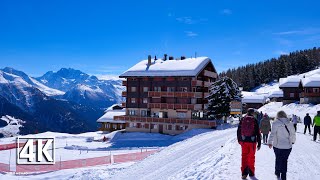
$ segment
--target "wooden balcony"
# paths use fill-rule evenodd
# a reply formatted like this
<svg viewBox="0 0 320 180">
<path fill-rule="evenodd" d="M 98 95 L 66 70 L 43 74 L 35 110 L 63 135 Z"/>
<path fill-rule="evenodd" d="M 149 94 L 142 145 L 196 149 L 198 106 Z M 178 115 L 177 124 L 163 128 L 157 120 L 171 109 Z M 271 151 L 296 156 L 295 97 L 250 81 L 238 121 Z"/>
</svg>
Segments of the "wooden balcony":
<svg viewBox="0 0 320 180">
<path fill-rule="evenodd" d="M 217 73 L 211 71 L 205 70 L 204 72 L 204 76 L 215 78 L 217 78 Z"/>
<path fill-rule="evenodd" d="M 193 87 L 198 86 L 203 86 L 203 81 L 197 80 L 192 80 L 191 83 L 192 88 Z"/>
<path fill-rule="evenodd" d="M 163 92 L 149 91 L 148 93 L 148 97 L 169 97 L 186 98 L 202 98 L 202 92 Z"/>
<path fill-rule="evenodd" d="M 313 93 L 315 92 L 310 93 L 302 92 L 301 97 L 320 97 L 320 92 L 318 93 Z"/>
<path fill-rule="evenodd" d="M 167 118 L 145 117 L 129 116 L 114 116 L 114 120 L 128 121 L 131 122 L 138 122 L 153 123 L 153 122 L 158 123 L 162 123 L 181 124 L 194 124 L 203 125 L 207 125 L 211 127 L 216 127 L 216 121 L 214 120 L 204 120 L 186 119 Z"/>
<path fill-rule="evenodd" d="M 122 102 L 121 105 L 124 109 L 126 106 L 126 102 Z"/>
<path fill-rule="evenodd" d="M 166 109 L 177 109 L 194 110 L 200 110 L 202 109 L 202 105 L 200 104 L 176 104 L 160 103 L 149 103 L 148 106 L 148 108 Z"/>
<path fill-rule="evenodd" d="M 126 97 L 127 96 L 127 92 L 125 91 L 122 92 L 122 97 Z"/>
<path fill-rule="evenodd" d="M 127 81 L 122 81 L 122 86 L 127 86 Z"/>
<path fill-rule="evenodd" d="M 204 83 L 204 87 L 210 87 L 212 83 L 212 82 L 205 81 Z"/>
</svg>

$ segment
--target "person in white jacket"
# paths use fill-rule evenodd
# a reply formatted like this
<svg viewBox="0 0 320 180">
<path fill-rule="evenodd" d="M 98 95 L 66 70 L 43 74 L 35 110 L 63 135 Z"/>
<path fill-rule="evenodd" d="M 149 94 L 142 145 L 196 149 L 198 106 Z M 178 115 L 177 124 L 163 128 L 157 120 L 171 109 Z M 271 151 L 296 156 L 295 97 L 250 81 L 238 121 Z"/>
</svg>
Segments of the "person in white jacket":
<svg viewBox="0 0 320 180">
<path fill-rule="evenodd" d="M 273 122 L 272 126 L 271 133 L 268 140 L 268 145 L 270 149 L 273 147 L 276 159 L 275 160 L 275 174 L 279 179 L 281 176 L 281 180 L 286 180 L 288 158 L 291 152 L 292 148 L 292 144 L 294 144 L 296 140 L 296 136 L 294 127 L 287 117 L 286 113 L 283 111 L 279 111 L 277 114 L 276 120 Z"/>
</svg>

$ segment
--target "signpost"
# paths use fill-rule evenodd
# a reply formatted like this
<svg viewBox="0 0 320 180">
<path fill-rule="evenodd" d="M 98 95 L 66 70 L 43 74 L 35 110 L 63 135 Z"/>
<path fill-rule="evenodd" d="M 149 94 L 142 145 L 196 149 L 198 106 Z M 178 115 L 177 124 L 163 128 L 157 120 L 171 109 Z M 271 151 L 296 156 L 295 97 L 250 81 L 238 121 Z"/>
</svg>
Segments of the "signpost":
<svg viewBox="0 0 320 180">
<path fill-rule="evenodd" d="M 241 101 L 231 101 L 230 104 L 230 114 L 234 114 L 233 115 L 237 114 L 241 114 L 242 112 L 242 105 Z"/>
</svg>

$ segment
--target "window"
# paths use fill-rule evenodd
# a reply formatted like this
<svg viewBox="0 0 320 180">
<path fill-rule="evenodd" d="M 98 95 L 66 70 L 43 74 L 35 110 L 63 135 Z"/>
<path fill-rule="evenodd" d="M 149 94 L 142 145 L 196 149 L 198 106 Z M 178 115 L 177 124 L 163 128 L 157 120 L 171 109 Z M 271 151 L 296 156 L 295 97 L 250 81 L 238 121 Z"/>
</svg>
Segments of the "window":
<svg viewBox="0 0 320 180">
<path fill-rule="evenodd" d="M 117 125 L 115 124 L 113 124 L 113 129 L 117 129 Z"/>
<path fill-rule="evenodd" d="M 188 81 L 188 78 L 184 77 L 179 78 L 180 81 Z"/>
<path fill-rule="evenodd" d="M 137 115 L 136 110 L 129 110 L 129 115 L 133 116 L 136 115 Z"/>
<path fill-rule="evenodd" d="M 315 93 L 319 93 L 319 88 L 313 88 L 313 92 Z"/>
<path fill-rule="evenodd" d="M 131 92 L 136 92 L 136 87 L 131 87 Z"/>
<path fill-rule="evenodd" d="M 154 87 L 154 91 L 161 92 L 161 87 Z"/>
<path fill-rule="evenodd" d="M 293 98 L 295 97 L 295 94 L 294 93 L 290 93 L 290 97 Z"/>
<path fill-rule="evenodd" d="M 182 119 L 187 117 L 187 113 L 185 112 L 177 112 L 177 118 L 178 118 Z"/>
<path fill-rule="evenodd" d="M 119 126 L 120 129 L 123 129 L 123 125 L 121 123 Z"/>
<path fill-rule="evenodd" d="M 175 92 L 175 87 L 167 87 L 167 92 Z"/>
<path fill-rule="evenodd" d="M 148 92 L 149 91 L 149 87 L 143 87 L 143 92 Z"/>
<path fill-rule="evenodd" d="M 148 103 L 148 98 L 143 98 L 143 103 L 146 103 L 144 104 Z"/>
<path fill-rule="evenodd" d="M 146 117 L 147 115 L 147 111 L 145 110 L 141 110 L 141 115 L 142 117 Z"/>
<path fill-rule="evenodd" d="M 136 103 L 136 98 L 131 98 L 131 103 Z"/>
<path fill-rule="evenodd" d="M 172 130 L 172 125 L 167 125 L 167 130 Z"/>
<path fill-rule="evenodd" d="M 188 88 L 186 87 L 180 87 L 179 90 L 181 92 L 187 92 L 188 90 Z"/>
<path fill-rule="evenodd" d="M 105 124 L 106 128 L 110 129 L 108 128 L 110 128 L 110 124 L 106 124 L 106 126 Z"/>
</svg>

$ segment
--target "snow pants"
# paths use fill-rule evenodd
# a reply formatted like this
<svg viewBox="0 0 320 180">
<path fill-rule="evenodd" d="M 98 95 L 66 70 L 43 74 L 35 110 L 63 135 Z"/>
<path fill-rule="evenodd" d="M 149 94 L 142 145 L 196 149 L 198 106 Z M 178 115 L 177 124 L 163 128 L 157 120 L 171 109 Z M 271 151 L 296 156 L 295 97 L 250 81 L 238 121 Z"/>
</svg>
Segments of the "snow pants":
<svg viewBox="0 0 320 180">
<path fill-rule="evenodd" d="M 268 134 L 263 134 L 263 143 L 267 143 L 268 138 Z"/>
<path fill-rule="evenodd" d="M 309 133 L 310 135 L 311 133 L 311 131 L 310 124 L 306 125 L 305 124 L 304 133 L 305 135 L 306 131 L 308 127 Z"/>
<path fill-rule="evenodd" d="M 284 180 L 286 179 L 287 168 L 288 158 L 291 152 L 292 148 L 288 149 L 280 149 L 273 147 L 276 159 L 275 162 L 275 174 L 280 174 L 281 172 L 281 179 Z"/>
<path fill-rule="evenodd" d="M 320 134 L 320 126 L 314 126 L 314 135 L 313 140 L 316 141 L 318 133 Z"/>
<path fill-rule="evenodd" d="M 256 142 L 240 142 L 240 143 L 242 150 L 242 162 L 241 169 L 242 175 L 247 175 L 254 176 L 255 174 L 255 158 L 256 146 Z"/>
</svg>

